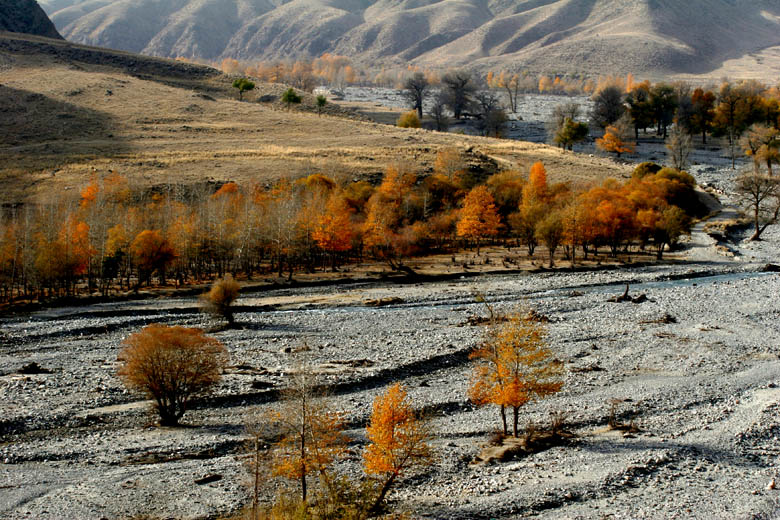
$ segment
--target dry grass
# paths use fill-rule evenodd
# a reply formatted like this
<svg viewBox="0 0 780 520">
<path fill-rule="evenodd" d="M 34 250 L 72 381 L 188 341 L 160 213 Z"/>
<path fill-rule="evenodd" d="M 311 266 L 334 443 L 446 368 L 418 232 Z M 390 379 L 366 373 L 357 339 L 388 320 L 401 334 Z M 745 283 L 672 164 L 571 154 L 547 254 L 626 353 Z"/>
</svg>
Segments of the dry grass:
<svg viewBox="0 0 780 520">
<path fill-rule="evenodd" d="M 300 110 L 285 111 L 280 103 L 259 103 L 252 100 L 282 88 L 278 85 L 260 85 L 247 102 L 237 102 L 228 77 L 220 76 L 189 81 L 183 89 L 179 78 L 174 86 L 164 77 L 144 79 L 128 75 L 123 69 L 65 61 L 42 55 L 14 54 L 6 51 L 0 77 L 3 93 L 0 104 L 0 181 L 5 185 L 0 204 L 40 198 L 49 193 L 80 189 L 94 174 L 113 170 L 128 176 L 133 183 L 145 186 L 173 183 L 192 184 L 208 180 L 266 184 L 282 177 L 321 172 L 341 178 L 376 177 L 390 164 L 401 163 L 412 165 L 419 173 L 431 172 L 438 150 L 450 147 L 471 148 L 496 160 L 503 167 L 527 170 L 534 161 L 544 160 L 553 180 L 589 180 L 629 174 L 630 168 L 607 159 L 565 154 L 551 147 L 536 144 L 398 128 L 361 120 L 352 110 L 330 107 L 331 114 L 320 117 L 307 110 L 307 99 Z"/>
</svg>

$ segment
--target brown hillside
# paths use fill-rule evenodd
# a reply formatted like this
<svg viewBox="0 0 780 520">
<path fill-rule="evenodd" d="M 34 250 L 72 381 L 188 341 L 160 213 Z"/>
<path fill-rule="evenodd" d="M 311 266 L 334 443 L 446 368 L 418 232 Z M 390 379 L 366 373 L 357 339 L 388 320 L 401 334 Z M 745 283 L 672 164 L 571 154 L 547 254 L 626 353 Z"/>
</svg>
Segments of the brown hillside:
<svg viewBox="0 0 780 520">
<path fill-rule="evenodd" d="M 527 68 L 535 71 L 597 74 L 630 72 L 653 77 L 675 74 L 705 74 L 720 70 L 734 60 L 780 46 L 780 4 L 775 0 L 487 0 L 284 0 L 243 0 L 237 3 L 220 0 L 182 0 L 174 2 L 151 0 L 48 0 L 43 4 L 68 40 L 168 57 L 283 59 L 321 55 L 324 51 L 346 55 L 366 64 L 410 62 L 433 67 L 472 66 L 483 68 Z M 777 60 L 763 60 L 757 65 L 766 79 L 774 79 L 780 70 Z"/>
<path fill-rule="evenodd" d="M 0 202 L 10 203 L 81 188 L 95 172 L 119 171 L 141 185 L 194 184 L 210 180 L 267 183 L 281 177 L 320 172 L 339 177 L 376 178 L 390 164 L 404 163 L 422 174 L 431 170 L 438 149 L 457 147 L 475 162 L 527 169 L 533 161 L 544 160 L 553 178 L 589 182 L 606 175 L 625 175 L 629 169 L 610 160 L 574 155 L 544 145 L 397 128 L 360 120 L 352 112 L 333 106 L 320 118 L 314 111 L 312 98 L 306 97 L 304 106 L 287 112 L 279 101 L 258 103 L 259 96 L 278 99 L 285 86 L 261 85 L 238 103 L 229 77 L 217 74 L 211 69 L 35 38 L 0 32 L 0 85 L 0 181 L 4 186 Z M 103 51 L 105 65 L 96 64 Z"/>
</svg>

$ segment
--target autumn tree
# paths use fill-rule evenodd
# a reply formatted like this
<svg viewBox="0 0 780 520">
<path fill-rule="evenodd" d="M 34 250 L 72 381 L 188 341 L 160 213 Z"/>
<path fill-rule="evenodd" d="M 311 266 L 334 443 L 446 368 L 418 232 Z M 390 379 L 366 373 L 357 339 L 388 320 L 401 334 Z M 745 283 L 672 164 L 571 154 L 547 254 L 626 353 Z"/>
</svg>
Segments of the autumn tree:
<svg viewBox="0 0 780 520">
<path fill-rule="evenodd" d="M 482 237 L 492 237 L 497 235 L 501 225 L 500 218 L 493 197 L 487 187 L 483 185 L 474 188 L 466 195 L 457 225 L 457 236 L 475 240 L 477 245 L 477 256 L 480 252 L 480 245 Z"/>
<path fill-rule="evenodd" d="M 413 188 L 416 178 L 412 173 L 402 172 L 398 167 L 388 167 L 382 182 L 375 192 L 368 201 L 366 207 L 366 219 L 363 225 L 363 235 L 364 245 L 372 249 L 376 256 L 387 261 L 391 268 L 398 269 L 403 265 L 403 258 L 407 256 L 415 237 L 411 225 L 414 218 L 415 207 L 414 203 Z"/>
<path fill-rule="evenodd" d="M 209 291 L 202 296 L 202 303 L 204 310 L 215 316 L 226 319 L 230 327 L 234 324 L 233 304 L 238 297 L 240 289 L 240 285 L 233 278 L 231 274 L 226 274 L 223 278 L 216 280 L 212 285 Z"/>
<path fill-rule="evenodd" d="M 635 145 L 630 124 L 627 118 L 621 118 L 613 125 L 607 126 L 604 136 L 596 140 L 596 146 L 603 151 L 615 153 L 619 159 L 623 153 L 633 153 L 635 150 Z"/>
<path fill-rule="evenodd" d="M 166 269 L 176 257 L 176 253 L 168 240 L 161 234 L 159 230 L 144 230 L 136 236 L 129 247 L 129 251 L 136 265 L 139 272 L 138 286 L 143 282 L 149 283 L 152 275 L 156 270 L 160 278 L 160 283 L 164 285 Z"/>
<path fill-rule="evenodd" d="M 128 387 L 145 393 L 153 400 L 162 426 L 176 426 L 187 409 L 191 399 L 206 392 L 220 380 L 222 371 L 227 361 L 227 349 L 217 340 L 205 335 L 201 329 L 151 324 L 123 341 L 124 348 L 118 358 L 121 363 L 119 375 Z"/>
<path fill-rule="evenodd" d="M 705 91 L 701 88 L 696 88 L 692 94 L 693 112 L 691 120 L 692 131 L 701 133 L 702 138 L 702 142 L 705 146 L 707 134 L 711 129 L 715 113 L 714 112 L 716 97 L 714 93 L 710 91 Z"/>
<path fill-rule="evenodd" d="M 323 251 L 331 256 L 331 268 L 335 271 L 338 254 L 348 251 L 352 248 L 352 242 L 354 235 L 351 217 L 351 210 L 344 197 L 341 193 L 334 192 L 330 195 L 325 210 L 316 221 L 312 237 Z"/>
<path fill-rule="evenodd" d="M 497 85 L 500 88 L 504 88 L 507 94 L 509 101 L 509 105 L 511 112 L 516 113 L 518 108 L 518 99 L 521 86 L 520 78 L 518 74 L 509 75 L 502 72 Z"/>
<path fill-rule="evenodd" d="M 780 179 L 754 172 L 742 174 L 737 181 L 736 191 L 743 204 L 751 213 L 754 224 L 754 232 L 750 239 L 754 241 L 759 240 L 762 234 L 768 226 L 777 222 L 780 215 Z"/>
<path fill-rule="evenodd" d="M 743 132 L 746 124 L 748 113 L 746 107 L 746 96 L 742 89 L 728 82 L 724 82 L 721 87 L 718 94 L 713 123 L 717 130 L 728 135 L 732 161 L 732 169 L 736 169 L 736 145 L 739 138 Z"/>
<path fill-rule="evenodd" d="M 654 120 L 653 115 L 653 111 L 650 100 L 650 91 L 651 85 L 649 81 L 645 81 L 632 87 L 626 95 L 626 103 L 628 106 L 628 113 L 632 121 L 636 140 L 639 140 L 639 130 L 644 130 L 653 124 Z"/>
<path fill-rule="evenodd" d="M 548 249 L 549 267 L 554 267 L 554 256 L 557 249 L 564 237 L 564 227 L 561 214 L 557 211 L 551 211 L 536 225 L 535 233 L 537 240 L 545 245 Z"/>
<path fill-rule="evenodd" d="M 512 429 L 514 436 L 518 436 L 519 410 L 528 403 L 556 393 L 562 388 L 564 371 L 562 363 L 556 359 L 547 344 L 545 337 L 546 332 L 542 324 L 532 318 L 530 314 L 523 314 L 516 312 L 503 319 L 493 319 L 487 331 L 484 343 L 469 356 L 475 361 L 468 398 L 479 406 L 491 404 L 499 407 L 504 435 L 508 434 L 507 408 L 512 410 Z"/>
<path fill-rule="evenodd" d="M 780 132 L 777 128 L 761 124 L 754 124 L 748 130 L 746 134 L 741 141 L 745 154 L 753 159 L 755 172 L 759 173 L 759 165 L 763 162 L 767 167 L 767 171 L 770 177 L 773 175 L 772 165 L 780 162 Z"/>
<path fill-rule="evenodd" d="M 578 103 L 573 102 L 569 103 L 563 103 L 555 106 L 549 120 L 546 123 L 546 129 L 550 140 L 559 144 L 555 139 L 555 137 L 561 130 L 565 124 L 567 119 L 574 121 L 579 117 L 581 111 L 581 107 Z"/>
<path fill-rule="evenodd" d="M 404 96 L 410 105 L 412 109 L 416 110 L 419 119 L 423 119 L 423 104 L 429 88 L 429 83 L 424 73 L 420 72 L 416 72 L 404 82 Z"/>
<path fill-rule="evenodd" d="M 251 81 L 246 78 L 238 78 L 232 83 L 232 87 L 238 90 L 239 94 L 239 100 L 241 101 L 243 98 L 243 93 L 249 91 L 254 90 L 255 86 L 255 83 Z"/>
<path fill-rule="evenodd" d="M 301 501 L 306 508 L 309 495 L 310 477 L 317 477 L 323 485 L 328 486 L 331 477 L 328 473 L 330 465 L 345 451 L 348 439 L 343 432 L 344 427 L 341 415 L 331 410 L 326 399 L 318 390 L 317 377 L 305 359 L 292 370 L 292 384 L 284 393 L 284 400 L 281 406 L 269 413 L 267 419 L 271 424 L 274 436 L 277 440 L 273 445 L 271 462 L 272 476 L 285 478 L 298 483 Z"/>
<path fill-rule="evenodd" d="M 430 465 L 433 461 L 433 454 L 428 442 L 431 437 L 427 424 L 418 416 L 404 387 L 397 383 L 387 389 L 385 393 L 376 397 L 373 403 L 372 414 L 366 432 L 370 443 L 364 455 L 364 467 L 367 474 L 375 476 L 379 479 L 379 491 L 370 510 L 374 513 L 378 512 L 392 486 L 401 475 L 415 468 Z"/>
</svg>

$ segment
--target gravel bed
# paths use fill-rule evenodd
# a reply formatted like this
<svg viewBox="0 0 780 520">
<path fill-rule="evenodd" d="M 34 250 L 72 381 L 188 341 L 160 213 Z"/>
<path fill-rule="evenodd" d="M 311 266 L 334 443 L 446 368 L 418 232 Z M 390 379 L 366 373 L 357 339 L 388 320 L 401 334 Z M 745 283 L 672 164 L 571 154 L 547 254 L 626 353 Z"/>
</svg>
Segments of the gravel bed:
<svg viewBox="0 0 780 520">
<path fill-rule="evenodd" d="M 408 479 L 391 497 L 399 507 L 428 518 L 509 518 L 527 514 L 552 518 L 667 518 L 672 517 L 737 518 L 767 510 L 777 493 L 765 487 L 776 476 L 780 363 L 777 353 L 780 277 L 756 272 L 757 265 L 733 261 L 606 271 L 482 277 L 437 283 L 300 289 L 297 294 L 342 294 L 351 301 L 398 297 L 403 303 L 377 308 L 351 304 L 249 311 L 290 290 L 245 299 L 247 311 L 236 315 L 241 328 L 214 334 L 230 349 L 232 366 L 213 397 L 202 401 L 185 416 L 186 429 L 155 428 L 145 402 L 125 390 L 115 375 L 121 340 L 148 322 L 210 326 L 193 299 L 135 302 L 44 311 L 1 321 L 0 390 L 3 396 L 0 430 L 0 515 L 6 518 L 121 518 L 137 514 L 198 519 L 235 510 L 245 500 L 240 459 L 244 448 L 244 427 L 256 410 L 272 406 L 297 358 L 293 351 L 306 343 L 311 361 L 333 387 L 334 405 L 346 413 L 357 447 L 366 442 L 362 430 L 373 398 L 391 381 L 401 380 L 431 419 L 439 461 L 426 475 Z M 496 409 L 477 409 L 465 399 L 469 378 L 468 351 L 482 339 L 482 327 L 467 325 L 468 317 L 485 313 L 472 294 L 480 291 L 501 311 L 523 304 L 550 318 L 549 341 L 569 370 L 561 394 L 523 409 L 523 420 L 547 421 L 551 411 L 564 410 L 576 439 L 569 445 L 494 466 L 470 463 L 499 423 Z M 620 417 L 633 417 L 641 432 L 629 437 L 606 428 L 611 399 L 621 399 Z M 621 291 L 630 282 L 632 294 L 645 293 L 650 300 L 641 304 L 606 302 Z M 52 373 L 21 376 L 17 370 L 34 361 Z M 223 479 L 200 487 L 193 482 L 207 474 L 220 474 Z M 661 323 L 667 313 L 677 322 Z"/>
</svg>

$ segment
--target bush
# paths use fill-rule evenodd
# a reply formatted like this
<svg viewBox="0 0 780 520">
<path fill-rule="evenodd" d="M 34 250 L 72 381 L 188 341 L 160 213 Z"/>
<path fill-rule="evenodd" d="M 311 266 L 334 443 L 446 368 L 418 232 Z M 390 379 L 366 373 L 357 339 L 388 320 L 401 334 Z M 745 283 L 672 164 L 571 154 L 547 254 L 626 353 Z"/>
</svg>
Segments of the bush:
<svg viewBox="0 0 780 520">
<path fill-rule="evenodd" d="M 649 175 L 653 175 L 660 171 L 662 168 L 661 166 L 653 162 L 648 161 L 639 164 L 634 170 L 632 177 L 637 179 L 641 179 Z"/>
<path fill-rule="evenodd" d="M 155 401 L 155 408 L 160 417 L 160 426 L 176 426 L 184 413 L 192 397 L 205 392 L 220 380 L 221 372 L 227 361 L 227 351 L 220 341 L 205 335 L 201 329 L 153 324 L 128 337 L 123 343 L 124 347 L 118 359 L 123 363 L 118 373 L 129 388 L 142 391 Z"/>
<path fill-rule="evenodd" d="M 232 305 L 238 297 L 240 288 L 239 284 L 235 281 L 231 275 L 227 274 L 225 277 L 214 282 L 209 292 L 203 295 L 201 299 L 204 310 L 215 316 L 226 319 L 229 325 L 234 324 L 234 318 Z"/>
<path fill-rule="evenodd" d="M 243 99 L 243 92 L 254 90 L 255 86 L 255 83 L 251 81 L 246 78 L 240 78 L 233 81 L 232 87 L 238 89 L 239 93 L 239 100 Z"/>
<path fill-rule="evenodd" d="M 302 101 L 302 97 L 296 93 L 293 88 L 289 88 L 288 90 L 284 92 L 281 98 L 281 101 L 287 104 L 287 108 L 289 111 L 292 104 L 300 104 Z"/>
<path fill-rule="evenodd" d="M 397 126 L 401 128 L 420 128 L 421 126 L 420 120 L 416 112 L 413 110 L 403 114 L 398 118 L 397 122 Z"/>
</svg>

